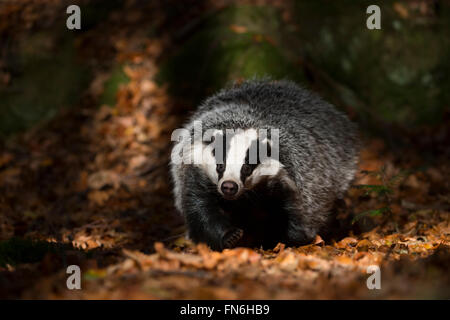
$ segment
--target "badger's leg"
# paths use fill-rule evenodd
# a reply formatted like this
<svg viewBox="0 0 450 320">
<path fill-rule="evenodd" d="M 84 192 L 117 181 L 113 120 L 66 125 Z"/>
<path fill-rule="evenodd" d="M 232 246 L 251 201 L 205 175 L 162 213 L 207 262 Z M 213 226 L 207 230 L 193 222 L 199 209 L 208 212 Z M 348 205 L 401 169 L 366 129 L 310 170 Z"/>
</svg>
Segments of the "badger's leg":
<svg viewBox="0 0 450 320">
<path fill-rule="evenodd" d="M 242 229 L 233 227 L 226 233 L 222 239 L 223 244 L 224 248 L 231 248 L 235 247 L 238 242 L 240 241 L 243 236 L 244 233 Z"/>
<path fill-rule="evenodd" d="M 288 245 L 294 246 L 299 245 L 303 245 L 311 242 L 315 237 L 321 224 L 317 219 L 321 217 L 304 211 L 300 195 L 289 184 L 283 183 L 284 195 L 284 207 L 287 217 L 287 223 L 286 230 L 283 241 Z"/>
<path fill-rule="evenodd" d="M 225 212 L 224 212 L 216 206 L 206 203 L 203 201 L 196 201 L 186 206 L 186 221 L 190 238 L 196 242 L 203 242 L 209 245 L 214 250 L 220 250 L 234 247 L 243 235 L 243 230 L 232 226 Z"/>
<path fill-rule="evenodd" d="M 284 240 L 288 246 L 289 245 L 294 246 L 307 244 L 313 240 L 315 236 L 317 231 L 313 224 L 309 221 L 299 209 L 300 208 L 295 208 L 295 203 L 288 203 L 286 207 L 288 220 L 287 227 Z"/>
<path fill-rule="evenodd" d="M 207 244 L 214 250 L 219 250 L 234 247 L 242 237 L 243 231 L 235 227 L 231 224 L 230 217 L 227 213 L 223 211 L 219 205 L 218 195 L 214 193 L 216 186 L 214 185 L 194 168 L 191 170 L 187 171 L 183 187 L 182 200 L 182 205 L 187 225 L 190 238 L 196 242 L 203 242 Z"/>
</svg>

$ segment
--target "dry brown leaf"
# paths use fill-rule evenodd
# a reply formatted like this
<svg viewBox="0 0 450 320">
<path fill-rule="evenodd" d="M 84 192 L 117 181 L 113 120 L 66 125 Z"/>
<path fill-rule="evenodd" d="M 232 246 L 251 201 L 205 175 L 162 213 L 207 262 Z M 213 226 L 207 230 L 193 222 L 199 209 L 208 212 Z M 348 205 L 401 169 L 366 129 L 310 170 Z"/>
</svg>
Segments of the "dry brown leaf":
<svg viewBox="0 0 450 320">
<path fill-rule="evenodd" d="M 231 26 L 230 24 L 230 29 L 234 32 L 238 34 L 246 33 L 248 31 L 247 27 L 233 24 Z"/>
<path fill-rule="evenodd" d="M 323 246 L 325 242 L 324 241 L 320 236 L 321 235 L 316 235 L 315 239 L 313 243 L 316 245 L 321 246 Z"/>
<path fill-rule="evenodd" d="M 273 252 L 277 253 L 281 253 L 283 252 L 285 248 L 285 244 L 281 243 L 278 243 L 273 250 Z"/>
<path fill-rule="evenodd" d="M 350 258 L 350 257 L 343 255 L 336 258 L 336 259 L 339 263 L 347 265 L 350 265 L 354 263 L 353 259 Z"/>
<path fill-rule="evenodd" d="M 109 192 L 97 190 L 92 190 L 94 191 L 89 192 L 88 197 L 89 201 L 99 206 L 103 206 L 105 203 L 110 197 L 110 196 Z"/>
<path fill-rule="evenodd" d="M 336 243 L 336 247 L 339 248 L 343 249 L 347 249 L 351 247 L 355 247 L 358 242 L 358 240 L 352 237 L 347 237 Z"/>
<path fill-rule="evenodd" d="M 403 18 L 407 18 L 409 17 L 409 13 L 407 7 L 406 9 L 405 5 L 399 2 L 395 2 L 393 8 L 394 6 L 394 10 Z"/>
<path fill-rule="evenodd" d="M 366 251 L 370 248 L 373 248 L 374 246 L 369 240 L 365 239 L 363 239 L 357 243 L 356 248 L 360 251 Z"/>
<path fill-rule="evenodd" d="M 297 269 L 299 261 L 299 256 L 291 252 L 287 252 L 286 254 L 282 255 L 282 257 L 277 259 L 281 268 L 286 271 L 292 271 L 296 269 Z"/>
</svg>

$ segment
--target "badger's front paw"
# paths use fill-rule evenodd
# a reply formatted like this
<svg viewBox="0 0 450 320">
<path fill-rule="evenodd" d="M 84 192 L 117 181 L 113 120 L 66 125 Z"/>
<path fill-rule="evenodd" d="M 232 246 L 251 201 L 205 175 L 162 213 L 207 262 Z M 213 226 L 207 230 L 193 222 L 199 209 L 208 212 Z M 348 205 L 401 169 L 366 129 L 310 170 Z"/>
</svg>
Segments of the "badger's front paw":
<svg viewBox="0 0 450 320">
<path fill-rule="evenodd" d="M 244 233 L 242 229 L 234 228 L 226 232 L 222 240 L 223 246 L 223 248 L 231 248 L 235 247 L 238 242 L 243 236 Z"/>
</svg>

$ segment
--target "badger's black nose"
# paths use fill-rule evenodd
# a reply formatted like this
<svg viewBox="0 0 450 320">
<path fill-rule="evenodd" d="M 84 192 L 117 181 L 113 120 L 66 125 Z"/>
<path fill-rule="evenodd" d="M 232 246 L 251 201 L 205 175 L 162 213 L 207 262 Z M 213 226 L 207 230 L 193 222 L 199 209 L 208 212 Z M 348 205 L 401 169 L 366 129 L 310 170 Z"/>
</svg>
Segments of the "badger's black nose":
<svg viewBox="0 0 450 320">
<path fill-rule="evenodd" d="M 232 196 L 236 194 L 238 190 L 238 184 L 232 181 L 224 181 L 221 186 L 221 190 L 225 196 Z"/>
</svg>

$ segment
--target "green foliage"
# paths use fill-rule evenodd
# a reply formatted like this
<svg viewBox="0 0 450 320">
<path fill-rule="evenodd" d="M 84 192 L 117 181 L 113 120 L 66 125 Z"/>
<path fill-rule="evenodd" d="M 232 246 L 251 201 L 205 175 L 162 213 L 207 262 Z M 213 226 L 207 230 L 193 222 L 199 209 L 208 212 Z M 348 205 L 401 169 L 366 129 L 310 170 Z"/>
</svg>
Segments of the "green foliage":
<svg viewBox="0 0 450 320">
<path fill-rule="evenodd" d="M 365 195 L 368 195 L 373 192 L 377 194 L 379 196 L 383 196 L 389 194 L 391 194 L 393 191 L 391 189 L 384 185 L 356 185 L 355 188 L 364 190 L 365 191 Z"/>
<path fill-rule="evenodd" d="M 112 107 L 116 104 L 116 98 L 117 92 L 121 85 L 128 83 L 130 79 L 128 77 L 123 70 L 123 66 L 119 65 L 112 70 L 111 74 L 104 84 L 104 90 L 100 99 L 100 103 L 101 105 L 105 104 Z"/>
<path fill-rule="evenodd" d="M 195 103 L 205 96 L 236 80 L 257 77 L 269 76 L 274 79 L 287 78 L 299 81 L 303 79 L 301 68 L 295 65 L 286 54 L 286 48 L 283 44 L 282 34 L 287 32 L 283 27 L 279 12 L 271 6 L 246 6 L 231 6 L 211 16 L 205 17 L 204 25 L 183 43 L 177 49 L 164 63 L 158 76 L 159 82 L 169 82 L 171 93 L 180 98 L 188 99 Z"/>
<path fill-rule="evenodd" d="M 356 214 L 352 221 L 354 223 L 365 217 L 370 216 L 370 217 L 386 215 L 387 214 L 391 214 L 391 196 L 394 192 L 393 190 L 401 180 L 405 178 L 409 173 L 409 171 L 402 171 L 392 176 L 388 177 L 385 166 L 381 166 L 380 170 L 374 171 L 369 171 L 365 170 L 361 171 L 361 173 L 374 177 L 380 180 L 380 184 L 374 185 L 365 184 L 357 185 L 353 186 L 353 188 L 359 189 L 364 191 L 364 196 L 368 196 L 374 194 L 379 201 L 385 205 L 381 208 L 369 210 Z"/>
<path fill-rule="evenodd" d="M 367 0 L 361 1 L 344 0 L 338 1 L 316 0 L 318 1 L 295 1 L 295 15 L 300 24 L 299 37 L 304 45 L 302 49 L 308 61 L 330 77 L 337 85 L 333 87 L 321 84 L 327 95 L 336 96 L 340 103 L 352 107 L 368 124 L 375 120 L 394 124 L 409 129 L 426 124 L 432 124 L 442 122 L 442 114 L 450 103 L 450 77 L 444 75 L 450 69 L 450 39 L 447 34 L 450 27 L 450 7 L 442 3 L 442 7 L 437 15 L 427 21 L 424 17 L 401 17 L 394 9 L 394 3 L 401 4 L 402 2 L 391 0 L 378 3 L 382 13 L 381 30 L 368 30 L 365 26 L 367 15 L 365 14 L 367 6 L 374 3 Z M 376 123 L 372 123 L 374 129 L 378 130 Z"/>
<path fill-rule="evenodd" d="M 17 65 L 12 78 L 11 85 L 4 87 L 0 86 L 0 136 L 7 136 L 27 129 L 42 121 L 52 118 L 61 108 L 70 107 L 79 101 L 82 91 L 87 85 L 89 78 L 89 71 L 77 62 L 72 37 L 59 38 L 44 32 L 40 32 L 22 39 L 19 46 L 15 51 Z"/>
<path fill-rule="evenodd" d="M 390 208 L 388 207 L 383 207 L 381 208 L 372 210 L 368 210 L 358 214 L 352 219 L 352 224 L 358 221 L 362 218 L 368 216 L 372 217 L 376 216 L 380 216 L 384 214 L 385 213 L 390 213 Z"/>
<path fill-rule="evenodd" d="M 36 26 L 36 30 L 28 35 L 17 38 L 12 44 L 9 55 L 13 58 L 8 63 L 8 67 L 12 67 L 11 73 L 12 77 L 11 84 L 7 86 L 0 85 L 0 138 L 24 131 L 37 124 L 50 119 L 62 108 L 71 107 L 77 104 L 82 93 L 87 86 L 90 78 L 90 70 L 83 64 L 78 63 L 74 42 L 74 36 L 86 31 L 107 19 L 110 12 L 122 6 L 123 2 L 119 0 L 95 0 L 81 4 L 82 20 L 82 31 L 66 31 L 65 26 L 65 20 L 67 16 L 63 14 L 56 20 L 54 29 Z M 117 90 L 117 83 L 127 81 L 124 75 L 114 69 L 101 101 L 107 104 L 113 104 L 115 100 L 115 90 Z"/>
</svg>

